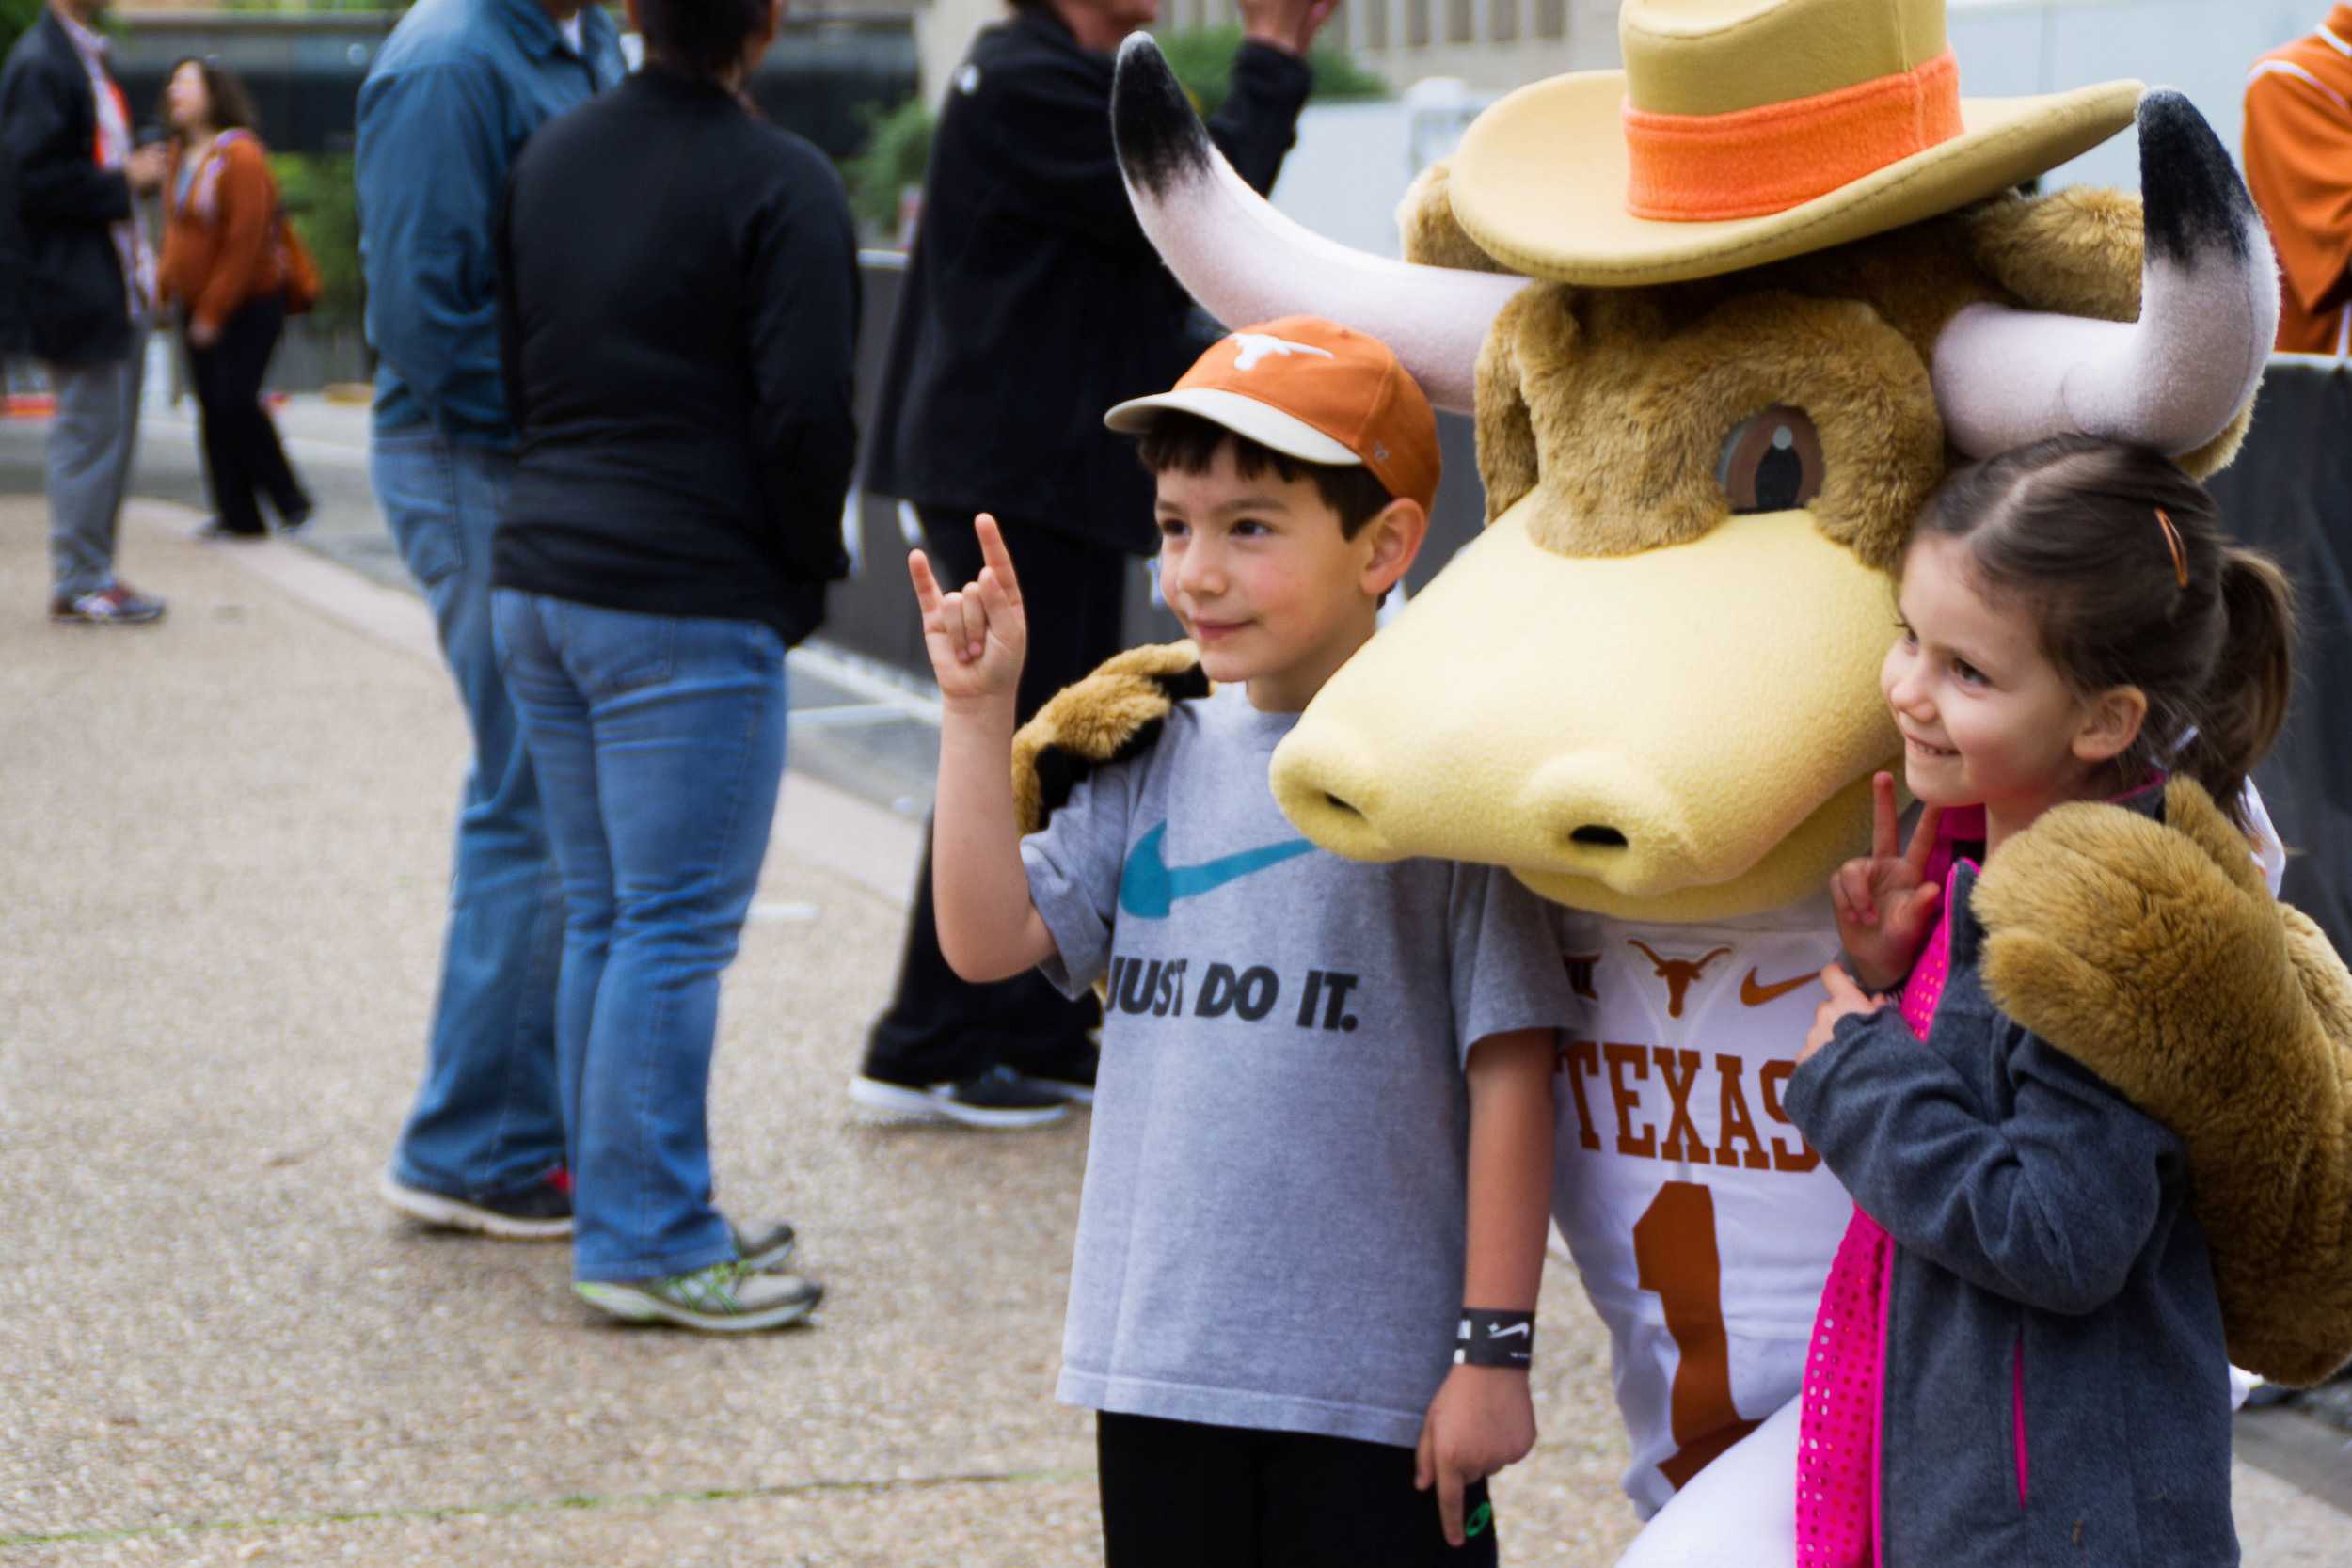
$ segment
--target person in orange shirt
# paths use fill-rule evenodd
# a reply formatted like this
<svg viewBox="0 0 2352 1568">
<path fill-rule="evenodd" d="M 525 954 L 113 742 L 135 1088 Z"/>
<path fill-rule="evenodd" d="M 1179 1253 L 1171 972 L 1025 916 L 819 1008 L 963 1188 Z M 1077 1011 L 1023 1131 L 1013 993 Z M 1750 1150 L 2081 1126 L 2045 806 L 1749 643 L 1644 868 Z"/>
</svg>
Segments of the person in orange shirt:
<svg viewBox="0 0 2352 1568">
<path fill-rule="evenodd" d="M 290 303 L 289 237 L 248 97 L 234 76 L 208 61 L 191 58 L 176 65 L 166 88 L 166 117 L 175 146 L 166 191 L 166 234 L 159 272 L 159 293 L 181 309 L 185 348 L 200 412 L 201 445 L 216 515 L 201 531 L 206 537 L 259 539 L 268 535 L 256 493 L 266 493 L 289 533 L 304 526 L 313 503 L 292 469 L 261 393 L 262 377 L 284 325 Z"/>
<path fill-rule="evenodd" d="M 2285 281 L 2276 346 L 2279 351 L 2352 356 L 2352 4 L 2336 4 L 2318 30 L 2261 56 L 2252 67 L 2246 92 L 2243 158 L 2248 185 L 2269 227 Z"/>
</svg>

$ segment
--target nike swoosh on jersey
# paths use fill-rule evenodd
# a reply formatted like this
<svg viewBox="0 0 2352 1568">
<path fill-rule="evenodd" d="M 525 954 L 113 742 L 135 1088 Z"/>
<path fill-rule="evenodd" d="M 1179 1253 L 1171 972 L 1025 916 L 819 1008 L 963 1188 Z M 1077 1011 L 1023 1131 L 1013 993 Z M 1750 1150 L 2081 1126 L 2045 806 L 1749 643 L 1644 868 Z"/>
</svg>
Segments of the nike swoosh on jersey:
<svg viewBox="0 0 2352 1568">
<path fill-rule="evenodd" d="M 1166 919 L 1177 900 L 1199 895 L 1311 850 L 1314 845 L 1303 837 L 1215 859 L 1196 865 L 1169 867 L 1165 861 L 1163 845 L 1167 825 L 1164 821 L 1146 831 L 1132 849 L 1121 875 L 1119 901 L 1121 911 L 1140 919 Z"/>
<path fill-rule="evenodd" d="M 1807 972 L 1790 979 L 1767 985 L 1758 985 L 1758 970 L 1752 968 L 1742 979 L 1740 990 L 1740 1001 L 1750 1008 L 1764 1006 L 1811 982 L 1818 982 L 1819 972 Z"/>
</svg>

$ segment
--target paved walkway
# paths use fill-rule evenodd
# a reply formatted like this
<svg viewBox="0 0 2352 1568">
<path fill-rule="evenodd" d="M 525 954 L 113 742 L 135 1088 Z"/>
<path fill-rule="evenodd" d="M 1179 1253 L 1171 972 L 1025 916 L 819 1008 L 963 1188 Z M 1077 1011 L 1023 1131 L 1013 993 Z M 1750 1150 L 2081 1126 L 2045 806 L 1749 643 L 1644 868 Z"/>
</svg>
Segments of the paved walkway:
<svg viewBox="0 0 2352 1568">
<path fill-rule="evenodd" d="M 796 774 L 726 1001 L 711 1107 L 723 1198 L 748 1220 L 790 1216 L 831 1295 L 812 1327 L 732 1342 L 608 1326 L 568 1295 L 564 1250 L 430 1237 L 406 1229 L 371 1194 L 417 1071 L 437 939 L 463 725 L 417 601 L 281 543 L 243 548 L 188 544 L 189 510 L 143 500 L 126 522 L 126 574 L 172 600 L 161 628 L 119 632 L 47 626 L 40 501 L 0 502 L 0 1564 L 855 1565 L 1056 1568 L 1096 1560 L 1089 1423 L 1050 1398 L 1086 1125 L 999 1137 L 861 1125 L 840 1093 L 862 1027 L 890 979 L 914 840 L 906 822 Z M 1496 1487 L 1510 1562 L 1602 1568 L 1630 1533 L 1603 1339 L 1565 1267 L 1547 1279 L 1537 1453 Z M 2257 1568 L 2342 1568 L 2344 1518 L 2243 1464 L 2240 1522 Z"/>
</svg>

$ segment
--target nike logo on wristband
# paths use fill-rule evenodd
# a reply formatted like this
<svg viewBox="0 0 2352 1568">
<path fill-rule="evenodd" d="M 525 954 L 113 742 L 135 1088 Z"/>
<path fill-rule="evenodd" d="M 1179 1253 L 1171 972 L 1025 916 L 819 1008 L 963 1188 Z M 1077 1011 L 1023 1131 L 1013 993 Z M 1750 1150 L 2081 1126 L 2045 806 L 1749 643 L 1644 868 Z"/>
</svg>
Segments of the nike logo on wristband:
<svg viewBox="0 0 2352 1568">
<path fill-rule="evenodd" d="M 1516 1335 L 1524 1338 L 1530 1335 L 1530 1325 L 1524 1322 L 1504 1327 L 1489 1326 L 1488 1335 L 1490 1340 L 1498 1339 Z"/>
</svg>

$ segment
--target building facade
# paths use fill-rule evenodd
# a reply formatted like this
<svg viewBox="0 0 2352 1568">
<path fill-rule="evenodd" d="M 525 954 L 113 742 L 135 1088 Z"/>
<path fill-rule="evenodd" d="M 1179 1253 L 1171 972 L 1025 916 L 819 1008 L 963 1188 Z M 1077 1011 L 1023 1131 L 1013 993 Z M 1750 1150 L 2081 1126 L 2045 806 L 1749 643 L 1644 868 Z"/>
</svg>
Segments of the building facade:
<svg viewBox="0 0 2352 1568">
<path fill-rule="evenodd" d="M 1426 77 L 1457 77 L 1475 92 L 1495 93 L 1566 71 L 1612 68 L 1618 64 L 1617 0 L 1343 0 L 1322 35 L 1399 89 Z M 978 27 L 1005 14 L 1004 0 L 930 0 L 918 6 L 915 24 L 925 97 L 935 99 Z M 1239 24 L 1237 0 L 1162 0 L 1161 32 Z"/>
</svg>

